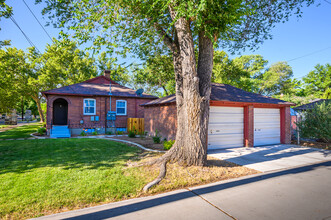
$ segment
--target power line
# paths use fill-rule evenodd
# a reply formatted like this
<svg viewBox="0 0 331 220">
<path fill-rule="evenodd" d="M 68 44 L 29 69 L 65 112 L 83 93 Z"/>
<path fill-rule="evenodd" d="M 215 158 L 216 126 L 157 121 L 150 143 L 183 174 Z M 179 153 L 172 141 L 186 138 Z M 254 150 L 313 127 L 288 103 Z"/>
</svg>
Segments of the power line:
<svg viewBox="0 0 331 220">
<path fill-rule="evenodd" d="M 21 28 L 16 21 L 13 16 L 8 17 L 12 20 L 12 21 L 18 28 L 24 36 L 28 42 L 31 46 L 36 48 L 36 49 L 40 54 L 40 51 L 34 44 L 30 39 Z M 4 12 L 5 12 L 3 8 L 1 6 L 0 9 Z"/>
<path fill-rule="evenodd" d="M 30 8 L 25 1 L 26 0 L 22 0 L 31 13 L 39 24 L 50 39 L 52 42 L 52 38 L 51 37 L 48 33 L 44 27 L 40 22 L 33 12 Z"/>
<path fill-rule="evenodd" d="M 290 62 L 298 59 L 312 55 L 323 51 L 327 50 L 331 48 L 331 46 L 328 47 L 317 51 L 315 51 L 311 53 L 306 54 L 302 56 L 288 60 L 285 62 Z"/>
<path fill-rule="evenodd" d="M 331 4 L 331 2 L 330 2 L 326 0 L 323 0 L 329 4 Z"/>
</svg>

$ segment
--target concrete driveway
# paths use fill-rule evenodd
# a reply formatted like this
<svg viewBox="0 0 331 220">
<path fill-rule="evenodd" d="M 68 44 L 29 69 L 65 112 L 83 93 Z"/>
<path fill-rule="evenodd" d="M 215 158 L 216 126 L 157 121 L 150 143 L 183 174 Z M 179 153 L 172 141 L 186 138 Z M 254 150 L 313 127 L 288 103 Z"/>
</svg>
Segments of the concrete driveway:
<svg viewBox="0 0 331 220">
<path fill-rule="evenodd" d="M 212 150 L 208 151 L 208 155 L 217 158 L 235 163 L 250 168 L 263 172 L 272 171 L 300 166 L 331 160 L 331 151 L 305 147 L 303 147 L 296 145 L 273 145 L 271 146 L 266 146 L 250 148 L 233 148 L 216 150 Z"/>
</svg>

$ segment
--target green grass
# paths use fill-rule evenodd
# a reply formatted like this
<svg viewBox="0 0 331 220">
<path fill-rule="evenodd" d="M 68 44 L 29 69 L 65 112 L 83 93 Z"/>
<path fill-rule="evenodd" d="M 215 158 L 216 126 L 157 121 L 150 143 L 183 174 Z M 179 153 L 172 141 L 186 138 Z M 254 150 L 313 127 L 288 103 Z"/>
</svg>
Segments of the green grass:
<svg viewBox="0 0 331 220">
<path fill-rule="evenodd" d="M 26 138 L 31 137 L 30 134 L 36 132 L 39 127 L 43 125 L 40 123 L 31 123 L 31 124 L 18 127 L 2 132 L 0 132 L 0 139 L 11 139 L 22 138 Z"/>
<path fill-rule="evenodd" d="M 126 161 L 133 157 L 137 156 L 140 150 L 123 144 L 106 140 L 90 139 L 47 139 L 43 140 L 30 140 L 0 141 L 0 219 L 24 219 L 71 209 L 85 207 L 90 205 L 121 200 L 126 198 L 135 197 L 140 191 L 143 186 L 149 179 L 140 174 L 141 168 L 131 168 L 127 169 L 125 165 Z"/>
<path fill-rule="evenodd" d="M 5 128 L 11 125 L 0 125 L 0 129 Z"/>
</svg>

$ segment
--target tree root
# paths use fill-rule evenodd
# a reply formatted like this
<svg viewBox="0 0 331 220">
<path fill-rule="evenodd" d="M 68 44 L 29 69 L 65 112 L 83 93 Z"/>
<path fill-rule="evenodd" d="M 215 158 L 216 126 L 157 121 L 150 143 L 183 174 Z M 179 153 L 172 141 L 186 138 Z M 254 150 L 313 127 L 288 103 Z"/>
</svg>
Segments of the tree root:
<svg viewBox="0 0 331 220">
<path fill-rule="evenodd" d="M 146 192 L 152 187 L 157 184 L 165 177 L 166 173 L 166 166 L 168 162 L 168 160 L 165 160 L 161 163 L 160 168 L 160 172 L 158 177 L 151 182 L 144 186 L 143 191 Z"/>
</svg>

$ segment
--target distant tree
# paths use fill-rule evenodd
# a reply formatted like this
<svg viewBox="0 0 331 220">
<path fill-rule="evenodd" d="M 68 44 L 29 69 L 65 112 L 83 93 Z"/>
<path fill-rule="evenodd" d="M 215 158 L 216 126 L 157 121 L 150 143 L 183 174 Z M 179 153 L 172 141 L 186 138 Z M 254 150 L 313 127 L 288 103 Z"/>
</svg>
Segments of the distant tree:
<svg viewBox="0 0 331 220">
<path fill-rule="evenodd" d="M 21 76 L 25 76 L 30 74 L 30 66 L 27 62 L 27 55 L 24 51 L 13 48 L 8 48 L 4 49 L 0 49 L 0 112 L 7 112 L 11 110 L 16 108 L 17 103 L 20 101 L 21 97 L 25 95 L 24 91 L 22 90 L 20 85 L 26 83 Z"/>
<path fill-rule="evenodd" d="M 259 81 L 255 79 L 258 75 L 262 74 L 261 72 L 265 67 L 265 65 L 269 62 L 260 55 L 246 55 L 235 58 L 231 60 L 227 54 L 223 51 L 215 51 L 214 56 L 214 63 L 213 70 L 212 81 L 218 83 L 223 83 L 235 86 L 242 89 L 246 91 L 250 91 L 251 92 L 256 90 L 257 85 Z"/>
<path fill-rule="evenodd" d="M 101 73 L 105 70 L 110 70 L 110 78 L 115 81 L 122 85 L 126 85 L 129 81 L 129 76 L 128 72 L 129 72 L 127 68 L 123 66 L 116 63 L 117 59 L 113 57 L 107 57 L 107 53 L 106 52 L 102 52 L 98 57 L 97 62 L 98 71 Z"/>
<path fill-rule="evenodd" d="M 292 94 L 296 92 L 294 90 L 299 84 L 298 80 L 292 79 L 293 75 L 292 67 L 288 65 L 287 62 L 279 62 L 274 64 L 269 68 L 261 75 L 257 78 L 259 78 L 261 83 L 259 89 L 259 93 L 262 94 L 271 96 L 273 95 L 288 94 Z"/>
<path fill-rule="evenodd" d="M 166 96 L 175 93 L 175 79 L 173 63 L 173 57 L 166 55 L 159 55 L 154 57 L 148 58 L 141 68 L 135 67 L 133 70 L 133 86 L 137 88 L 142 87 L 148 92 L 160 96 Z M 162 89 L 163 93 L 159 91 Z"/>
<path fill-rule="evenodd" d="M 8 6 L 5 2 L 5 0 L 0 0 L 0 22 L 2 17 L 7 19 L 11 16 L 13 12 L 12 7 Z M 10 40 L 4 40 L 0 39 L 0 48 L 4 46 L 9 46 L 10 44 Z M 1 27 L 0 29 L 1 31 Z"/>
<path fill-rule="evenodd" d="M 303 91 L 304 95 L 313 95 L 317 98 L 322 98 L 331 99 L 331 65 L 329 64 L 321 65 L 319 64 L 315 66 L 315 69 L 308 73 L 308 75 L 303 78 L 303 83 L 304 81 L 303 87 Z"/>
<path fill-rule="evenodd" d="M 41 107 L 42 97 L 41 91 L 44 91 L 80 82 L 96 76 L 97 72 L 94 59 L 90 58 L 88 54 L 78 49 L 75 43 L 66 39 L 60 41 L 53 39 L 53 44 L 46 46 L 45 53 L 39 54 L 34 48 L 30 48 L 27 53 L 21 50 L 14 48 L 7 48 L 4 50 L 0 50 L 0 73 L 2 77 L 0 77 L 0 94 L 4 94 L 5 96 L 0 95 L 4 102 L 0 104 L 4 108 L 10 106 L 12 108 L 16 107 L 22 96 L 33 99 L 37 106 L 41 121 L 44 122 L 44 115 Z M 3 106 L 5 102 L 7 106 Z"/>
</svg>

